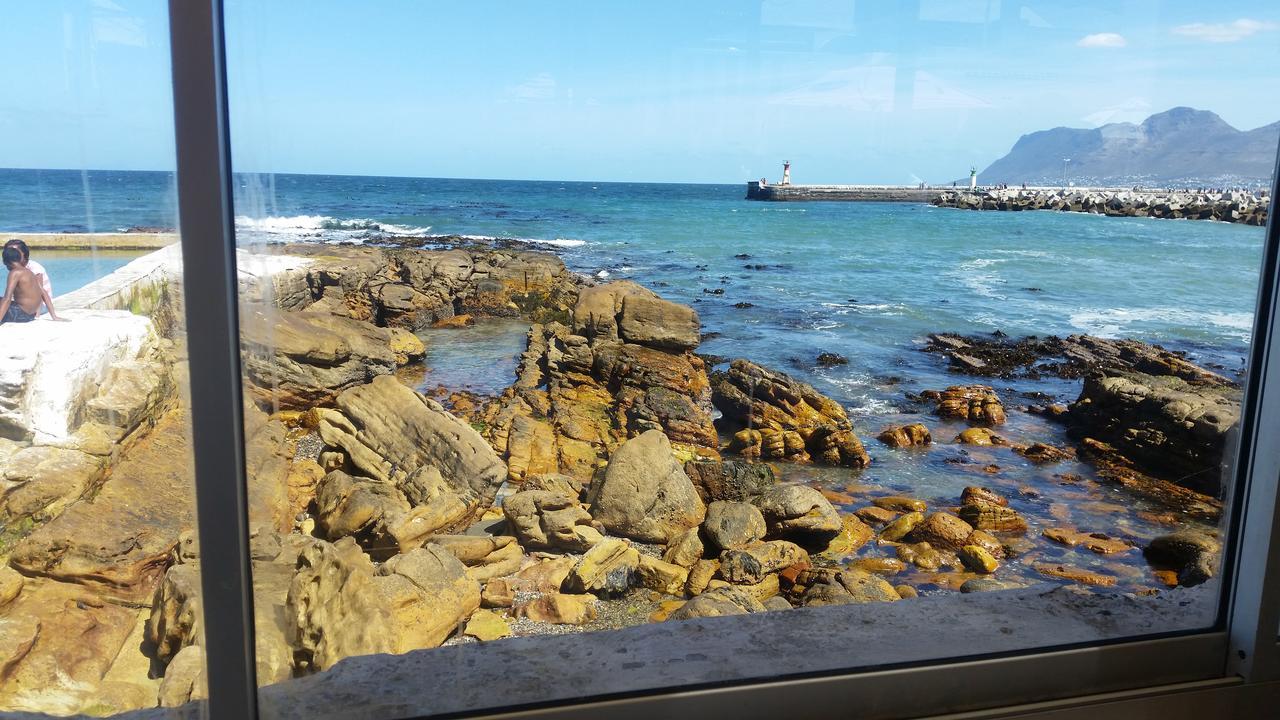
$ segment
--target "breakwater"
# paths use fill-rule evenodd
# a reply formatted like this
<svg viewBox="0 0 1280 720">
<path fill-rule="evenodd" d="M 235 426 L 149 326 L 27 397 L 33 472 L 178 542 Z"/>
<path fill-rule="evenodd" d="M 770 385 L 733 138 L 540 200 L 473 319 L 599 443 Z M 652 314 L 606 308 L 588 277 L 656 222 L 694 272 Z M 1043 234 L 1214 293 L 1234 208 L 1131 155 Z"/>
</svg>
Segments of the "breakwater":
<svg viewBox="0 0 1280 720">
<path fill-rule="evenodd" d="M 1033 188 L 1029 189 L 1009 189 L 951 190 L 942 192 L 930 201 L 935 206 L 977 210 L 1020 211 L 1027 210 L 1054 210 L 1068 212 L 1082 212 L 1112 216 L 1212 220 L 1262 226 L 1266 224 L 1269 202 L 1269 196 L 1240 191 L 1220 192 L 1121 190 L 1111 189 L 1061 189 Z"/>
<path fill-rule="evenodd" d="M 747 185 L 747 199 L 766 201 L 856 201 L 879 202 L 930 202 L 939 198 L 944 191 L 938 188 L 921 188 L 913 186 L 867 185 L 763 185 L 758 181 L 749 181 Z"/>
</svg>

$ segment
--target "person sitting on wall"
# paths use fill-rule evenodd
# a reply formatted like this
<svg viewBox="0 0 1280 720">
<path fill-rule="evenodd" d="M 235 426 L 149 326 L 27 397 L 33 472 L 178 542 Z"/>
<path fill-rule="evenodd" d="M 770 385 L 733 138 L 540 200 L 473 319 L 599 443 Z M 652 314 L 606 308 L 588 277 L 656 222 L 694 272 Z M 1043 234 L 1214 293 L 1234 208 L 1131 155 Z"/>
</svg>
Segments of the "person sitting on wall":
<svg viewBox="0 0 1280 720">
<path fill-rule="evenodd" d="M 5 243 L 5 247 L 14 246 L 21 252 L 23 265 L 34 274 L 39 280 L 44 290 L 50 298 L 53 297 L 53 291 L 51 285 L 51 280 L 47 271 L 37 262 L 31 260 L 29 248 L 25 242 L 20 239 L 15 238 L 9 240 Z M 52 307 L 50 304 L 46 307 Z"/>
<path fill-rule="evenodd" d="M 47 306 L 51 317 L 55 320 L 62 320 L 55 313 L 51 299 L 45 291 L 36 275 L 23 264 L 21 251 L 17 247 L 6 245 L 0 257 L 9 273 L 4 297 L 0 302 L 0 324 L 32 322 L 38 314 L 42 302 Z"/>
</svg>

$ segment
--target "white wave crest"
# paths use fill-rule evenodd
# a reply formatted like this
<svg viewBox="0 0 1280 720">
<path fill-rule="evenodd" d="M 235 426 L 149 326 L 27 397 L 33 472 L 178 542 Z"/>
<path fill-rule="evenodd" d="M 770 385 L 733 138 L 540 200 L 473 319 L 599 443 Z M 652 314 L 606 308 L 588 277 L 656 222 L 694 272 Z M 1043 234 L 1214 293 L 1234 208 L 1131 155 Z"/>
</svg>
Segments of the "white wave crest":
<svg viewBox="0 0 1280 720">
<path fill-rule="evenodd" d="M 1226 335 L 1247 341 L 1251 335 L 1254 319 L 1252 312 L 1204 312 L 1174 307 L 1158 307 L 1154 308 L 1084 308 L 1070 315 L 1069 320 L 1072 327 L 1104 337 L 1116 337 L 1129 331 L 1129 326 L 1140 323 L 1155 323 L 1196 327 L 1212 326 L 1225 330 Z"/>
<path fill-rule="evenodd" d="M 344 219 L 321 215 L 299 215 L 295 216 L 266 216 L 262 217 L 240 216 L 236 218 L 236 230 L 258 241 L 277 242 L 318 239 L 328 242 L 350 241 L 355 242 L 392 236 L 396 237 L 426 235 L 432 228 L 400 225 L 364 218 Z"/>
</svg>

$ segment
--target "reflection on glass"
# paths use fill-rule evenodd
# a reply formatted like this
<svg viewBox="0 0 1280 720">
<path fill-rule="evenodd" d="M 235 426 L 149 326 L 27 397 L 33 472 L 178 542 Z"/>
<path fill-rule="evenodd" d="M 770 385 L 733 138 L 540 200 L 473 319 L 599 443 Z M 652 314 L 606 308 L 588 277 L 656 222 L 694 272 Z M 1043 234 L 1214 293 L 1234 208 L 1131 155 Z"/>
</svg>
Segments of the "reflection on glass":
<svg viewBox="0 0 1280 720">
<path fill-rule="evenodd" d="M 126 10 L 112 2 L 7 6 L 0 37 L 4 52 L 6 102 L 0 168 L 0 232 L 8 281 L 0 339 L 0 654 L 0 710 L 45 715 L 110 715 L 138 709 L 187 705 L 204 697 L 199 561 L 190 452 L 180 256 L 176 242 L 167 17 L 160 2 Z"/>
<path fill-rule="evenodd" d="M 265 712 L 342 713 L 310 698 L 318 685 L 339 695 L 367 676 L 446 677 L 467 658 L 466 688 L 385 687 L 421 712 L 446 712 L 685 684 L 951 657 L 1207 627 L 1217 609 L 1225 467 L 1231 463 L 1276 139 L 1275 109 L 1250 103 L 1257 32 L 1197 18 L 1114 10 L 1111 29 L 1046 4 L 920 3 L 918 14 L 871 2 L 590 8 L 585 5 L 345 8 L 321 2 L 305 15 L 231 1 L 227 13 L 246 394 L 251 400 L 249 447 L 268 459 L 250 468 L 259 549 L 254 556 L 260 682 Z M 562 676 L 513 684 L 496 671 L 518 656 L 564 658 Z M 1158 61 L 1173 57 L 1201 68 L 1233 67 L 1222 87 L 1186 81 Z M 823 648 L 764 640 L 818 627 L 831 634 Z M 681 660 L 678 678 L 633 655 Z M 417 51 L 428 28 L 433 52 Z"/>
</svg>

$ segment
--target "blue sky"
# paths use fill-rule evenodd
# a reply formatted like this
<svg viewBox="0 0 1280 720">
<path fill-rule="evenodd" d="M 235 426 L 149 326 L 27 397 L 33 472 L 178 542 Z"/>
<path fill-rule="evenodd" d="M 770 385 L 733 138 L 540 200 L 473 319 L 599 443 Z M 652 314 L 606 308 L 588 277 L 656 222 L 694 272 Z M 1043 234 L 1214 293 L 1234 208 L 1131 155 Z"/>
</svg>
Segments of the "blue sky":
<svg viewBox="0 0 1280 720">
<path fill-rule="evenodd" d="M 791 159 L 796 182 L 948 182 L 1003 155 L 1021 134 L 1044 128 L 1135 121 L 1178 104 L 1213 110 L 1242 130 L 1280 120 L 1280 6 L 1254 2 L 995 0 L 720 0 L 625 2 L 366 0 L 226 0 L 234 163 L 243 171 L 549 179 L 733 182 L 779 174 L 782 159 Z M 162 0 L 0 0 L 0 167 L 172 168 L 173 161 L 165 4 Z"/>
</svg>

